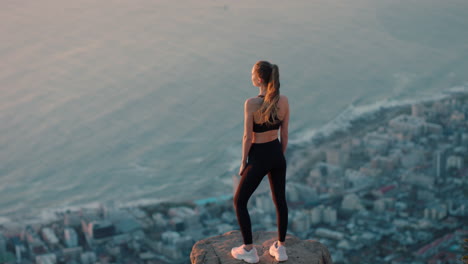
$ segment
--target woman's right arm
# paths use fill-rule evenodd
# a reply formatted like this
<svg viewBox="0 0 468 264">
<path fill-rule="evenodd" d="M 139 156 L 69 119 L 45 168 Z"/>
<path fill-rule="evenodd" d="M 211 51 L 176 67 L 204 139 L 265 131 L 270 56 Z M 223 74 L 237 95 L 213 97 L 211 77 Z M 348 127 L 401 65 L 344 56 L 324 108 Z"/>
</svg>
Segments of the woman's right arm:
<svg viewBox="0 0 468 264">
<path fill-rule="evenodd" d="M 247 99 L 244 104 L 244 130 L 242 146 L 242 158 L 239 173 L 240 176 L 245 168 L 247 162 L 248 154 L 252 144 L 253 124 L 253 103 L 252 99 Z"/>
<path fill-rule="evenodd" d="M 285 115 L 282 122 L 280 132 L 280 136 L 282 148 L 283 153 L 284 153 L 285 155 L 288 142 L 288 134 L 289 114 L 289 105 L 288 100 L 286 96 L 284 96 L 285 99 L 284 106 L 286 110 Z"/>
</svg>

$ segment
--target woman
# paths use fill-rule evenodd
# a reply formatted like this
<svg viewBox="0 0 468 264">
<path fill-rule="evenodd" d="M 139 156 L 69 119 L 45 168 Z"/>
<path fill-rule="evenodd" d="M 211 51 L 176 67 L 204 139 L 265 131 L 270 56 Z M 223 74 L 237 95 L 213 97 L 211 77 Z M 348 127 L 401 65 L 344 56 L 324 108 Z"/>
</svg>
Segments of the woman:
<svg viewBox="0 0 468 264">
<path fill-rule="evenodd" d="M 266 61 L 258 61 L 252 68 L 252 84 L 259 88 L 259 95 L 246 100 L 244 106 L 244 132 L 242 150 L 242 159 L 239 172 L 241 178 L 234 199 L 234 205 L 244 244 L 231 250 L 232 257 L 251 263 L 257 263 L 259 259 L 256 249 L 252 244 L 252 235 L 250 218 L 247 208 L 247 202 L 266 174 L 268 174 L 273 200 L 276 206 L 278 233 L 278 240 L 270 247 L 269 252 L 278 262 L 287 260 L 285 244 L 285 239 L 288 222 L 288 211 L 285 194 L 286 168 L 286 161 L 284 155 L 288 141 L 289 106 L 287 97 L 279 93 L 280 84 L 278 67 Z M 278 139 L 278 131 L 280 131 L 281 142 Z"/>
</svg>

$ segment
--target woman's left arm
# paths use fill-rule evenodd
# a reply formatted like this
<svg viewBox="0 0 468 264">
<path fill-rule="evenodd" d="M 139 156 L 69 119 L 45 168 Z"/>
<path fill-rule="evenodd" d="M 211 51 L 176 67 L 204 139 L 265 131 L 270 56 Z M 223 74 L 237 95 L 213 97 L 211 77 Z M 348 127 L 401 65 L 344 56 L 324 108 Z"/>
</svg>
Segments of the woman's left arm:
<svg viewBox="0 0 468 264">
<path fill-rule="evenodd" d="M 253 124 L 253 103 L 252 99 L 247 99 L 244 104 L 244 130 L 242 146 L 242 158 L 240 167 L 239 171 L 239 175 L 242 175 L 247 163 L 247 160 L 248 154 L 252 144 Z"/>
</svg>

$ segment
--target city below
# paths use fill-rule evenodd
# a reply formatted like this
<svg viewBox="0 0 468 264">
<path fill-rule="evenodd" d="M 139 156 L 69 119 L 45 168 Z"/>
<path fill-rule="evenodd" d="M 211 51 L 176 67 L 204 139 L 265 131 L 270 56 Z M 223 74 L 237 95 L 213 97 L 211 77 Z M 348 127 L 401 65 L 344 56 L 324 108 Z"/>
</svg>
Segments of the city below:
<svg viewBox="0 0 468 264">
<path fill-rule="evenodd" d="M 288 152 L 287 196 L 289 211 L 288 233 L 303 239 L 317 240 L 328 248 L 334 263 L 389 263 L 394 264 L 413 263 L 463 263 L 464 240 L 468 238 L 468 113 L 468 95 L 464 93 L 453 93 L 441 99 L 384 109 L 370 115 L 363 116 L 353 121 L 350 128 L 322 138 L 316 137 L 312 143 L 291 148 Z M 57 212 L 48 222 L 7 222 L 0 224 L 0 263 L 76 264 L 109 263 L 190 263 L 189 257 L 193 244 L 202 239 L 239 229 L 231 195 L 177 203 L 162 203 L 123 207 L 107 205 Z M 248 202 L 253 231 L 276 231 L 276 213 L 268 185 L 262 184 Z M 233 176 L 233 191 L 235 189 L 240 176 Z"/>
</svg>

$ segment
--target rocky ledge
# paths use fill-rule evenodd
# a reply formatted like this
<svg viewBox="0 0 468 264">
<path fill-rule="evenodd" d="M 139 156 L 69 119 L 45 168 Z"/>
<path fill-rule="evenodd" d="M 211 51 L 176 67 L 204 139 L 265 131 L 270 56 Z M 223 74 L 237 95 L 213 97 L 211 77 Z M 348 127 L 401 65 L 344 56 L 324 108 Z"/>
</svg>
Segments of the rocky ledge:
<svg viewBox="0 0 468 264">
<path fill-rule="evenodd" d="M 191 264 L 239 264 L 245 262 L 234 259 L 230 253 L 231 248 L 242 244 L 242 237 L 240 231 L 230 231 L 222 235 L 212 237 L 196 242 L 193 247 L 190 256 Z M 332 260 L 329 252 L 325 245 L 315 240 L 303 240 L 291 235 L 286 235 L 286 245 L 288 257 L 287 261 L 281 263 L 296 264 L 332 264 Z M 253 242 L 259 255 L 261 264 L 272 263 L 277 263 L 274 258 L 270 256 L 268 251 L 271 244 L 277 240 L 277 232 L 258 231 L 253 233 Z"/>
</svg>

